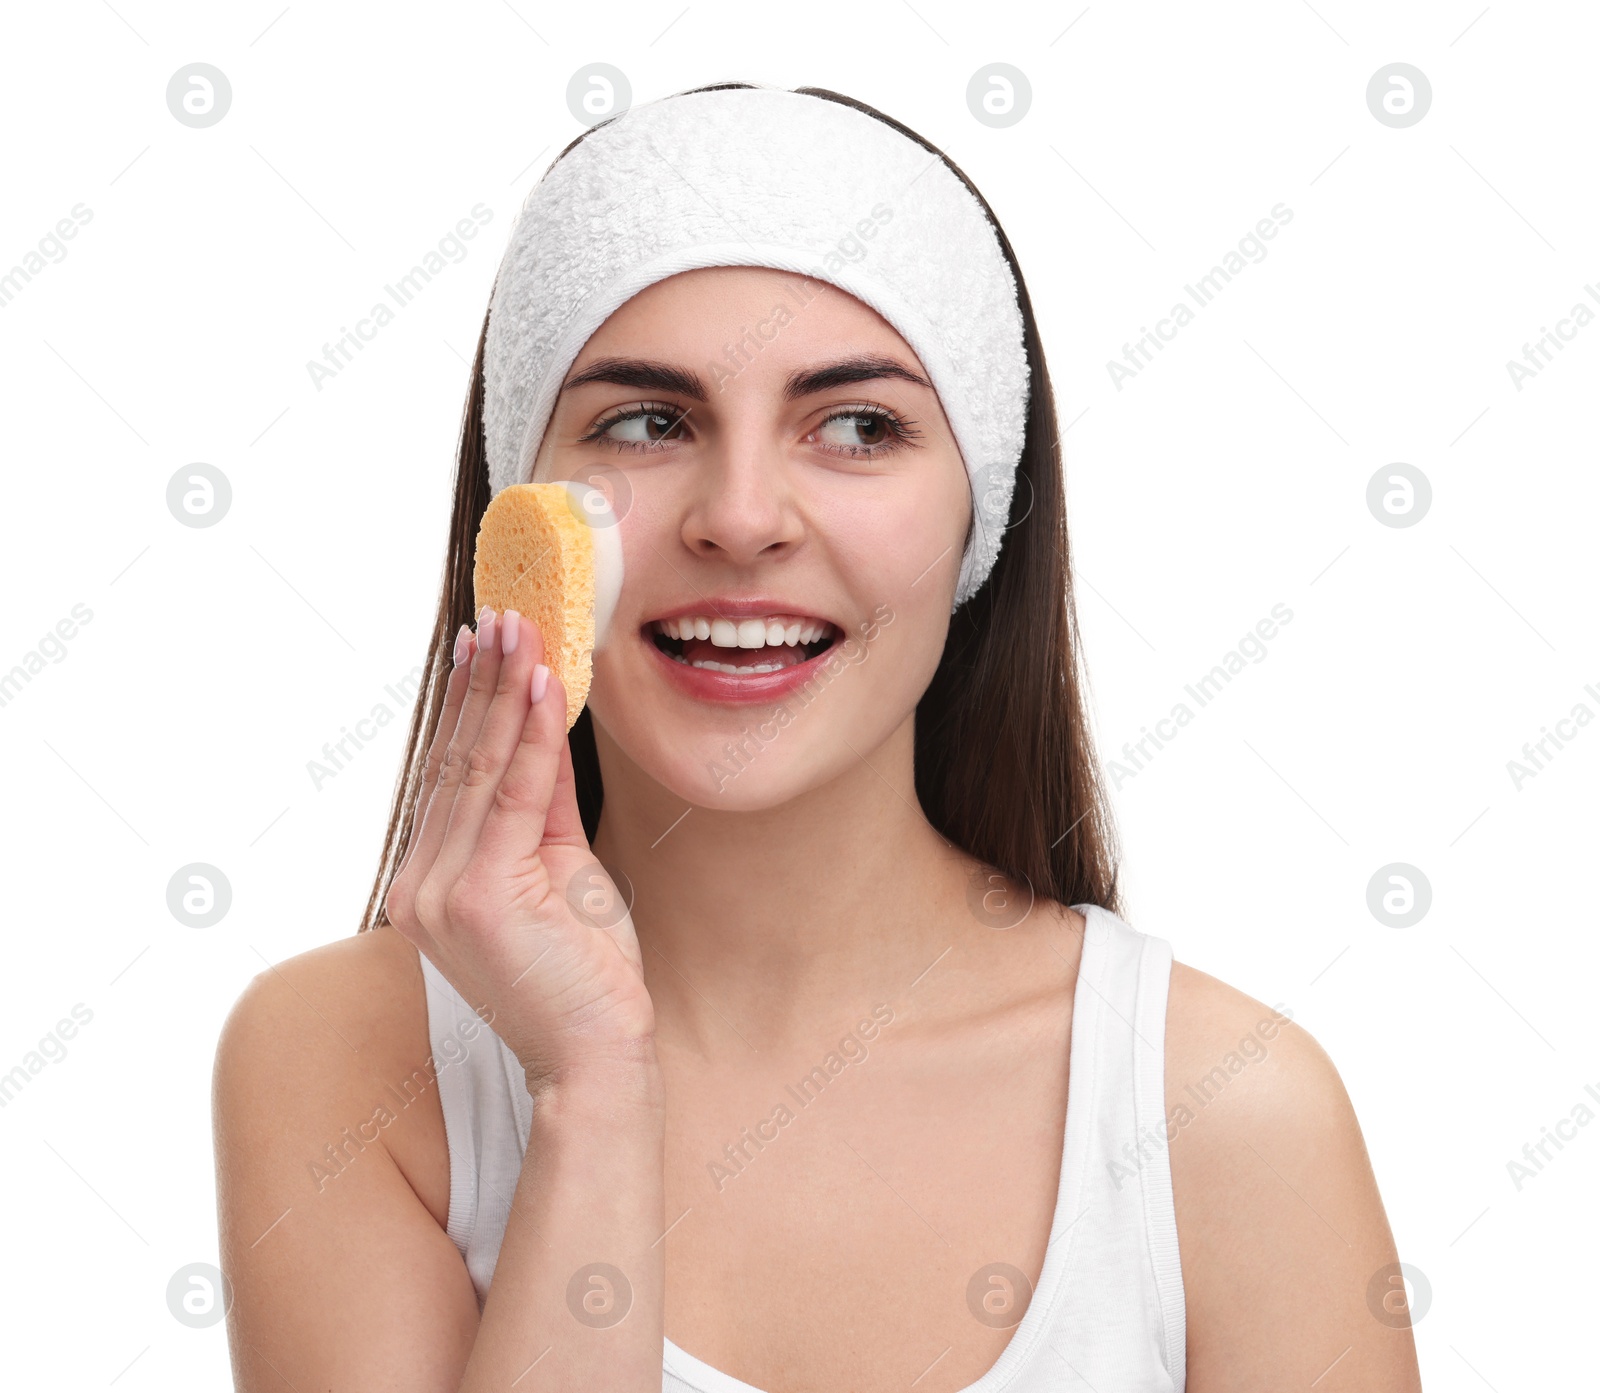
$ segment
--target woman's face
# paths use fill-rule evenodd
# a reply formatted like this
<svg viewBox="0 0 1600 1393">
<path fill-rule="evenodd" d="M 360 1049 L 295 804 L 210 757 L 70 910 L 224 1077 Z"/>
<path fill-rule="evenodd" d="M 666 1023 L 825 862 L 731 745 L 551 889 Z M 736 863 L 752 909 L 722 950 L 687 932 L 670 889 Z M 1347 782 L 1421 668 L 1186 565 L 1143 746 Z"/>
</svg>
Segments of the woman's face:
<svg viewBox="0 0 1600 1393">
<path fill-rule="evenodd" d="M 625 580 L 609 633 L 594 659 L 589 706 L 602 747 L 609 739 L 642 773 L 691 804 L 747 811 L 779 805 L 844 773 L 911 719 L 943 650 L 970 514 L 969 486 L 959 450 L 922 364 L 899 334 L 871 308 L 832 286 L 768 268 L 715 267 L 684 272 L 650 286 L 619 308 L 588 341 L 569 371 L 541 446 L 536 478 L 589 481 L 609 495 L 620 520 Z M 817 628 L 830 648 L 788 642 Z"/>
</svg>

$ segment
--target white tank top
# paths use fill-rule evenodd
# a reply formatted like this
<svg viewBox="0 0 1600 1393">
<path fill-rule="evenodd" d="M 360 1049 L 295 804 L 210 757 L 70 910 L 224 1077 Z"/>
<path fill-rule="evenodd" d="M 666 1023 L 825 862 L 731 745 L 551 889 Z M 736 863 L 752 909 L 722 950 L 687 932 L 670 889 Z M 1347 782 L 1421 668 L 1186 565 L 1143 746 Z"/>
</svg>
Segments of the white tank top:
<svg viewBox="0 0 1600 1393">
<path fill-rule="evenodd" d="M 1185 1305 L 1168 1159 L 1164 1093 L 1164 1032 L 1172 952 L 1167 941 L 1142 934 L 1099 905 L 1072 906 L 1086 917 L 1085 941 L 1074 996 L 1062 1165 L 1047 1250 L 1028 1305 L 995 1365 L 961 1393 L 1050 1393 L 1069 1386 L 1133 1393 L 1182 1393 L 1185 1387 Z M 515 1055 L 422 955 L 429 1021 L 450 1159 L 448 1234 L 462 1254 L 482 1310 L 501 1245 L 530 1130 L 533 1104 Z M 763 1393 L 703 1362 L 664 1339 L 662 1393 Z"/>
</svg>

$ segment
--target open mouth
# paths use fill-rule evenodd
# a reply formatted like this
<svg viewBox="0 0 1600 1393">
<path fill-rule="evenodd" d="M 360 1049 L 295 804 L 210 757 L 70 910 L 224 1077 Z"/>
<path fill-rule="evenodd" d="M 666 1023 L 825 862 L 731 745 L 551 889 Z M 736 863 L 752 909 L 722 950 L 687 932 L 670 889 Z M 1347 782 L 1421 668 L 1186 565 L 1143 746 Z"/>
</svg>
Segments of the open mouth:
<svg viewBox="0 0 1600 1393">
<path fill-rule="evenodd" d="M 645 634 L 665 656 L 684 666 L 736 676 L 753 676 L 777 672 L 805 663 L 827 651 L 842 636 L 842 631 L 829 621 L 797 616 L 733 620 L 696 616 L 685 616 L 675 619 L 653 621 L 645 626 Z"/>
</svg>

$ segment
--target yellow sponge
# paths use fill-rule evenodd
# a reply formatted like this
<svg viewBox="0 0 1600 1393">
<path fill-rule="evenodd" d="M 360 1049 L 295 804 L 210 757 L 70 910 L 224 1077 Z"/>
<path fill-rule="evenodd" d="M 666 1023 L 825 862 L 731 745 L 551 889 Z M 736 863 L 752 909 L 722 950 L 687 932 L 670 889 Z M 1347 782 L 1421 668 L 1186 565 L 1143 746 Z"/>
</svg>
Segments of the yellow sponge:
<svg viewBox="0 0 1600 1393">
<path fill-rule="evenodd" d="M 597 547 L 595 533 L 576 495 L 565 483 L 514 484 L 499 491 L 484 513 L 476 540 L 474 566 L 475 614 L 487 604 L 499 614 L 511 608 L 536 622 L 543 636 L 546 664 L 561 681 L 566 694 L 568 731 L 574 725 L 588 698 L 596 636 Z"/>
</svg>

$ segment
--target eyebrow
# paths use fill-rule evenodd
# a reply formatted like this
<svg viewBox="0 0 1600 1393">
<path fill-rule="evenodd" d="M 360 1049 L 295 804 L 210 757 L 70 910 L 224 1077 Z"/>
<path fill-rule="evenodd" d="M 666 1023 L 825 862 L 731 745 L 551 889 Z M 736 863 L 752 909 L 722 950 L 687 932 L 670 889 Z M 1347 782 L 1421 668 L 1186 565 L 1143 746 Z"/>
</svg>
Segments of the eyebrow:
<svg viewBox="0 0 1600 1393">
<path fill-rule="evenodd" d="M 562 392 L 595 382 L 682 395 L 704 404 L 709 396 L 698 374 L 657 360 L 609 358 L 598 360 L 563 383 Z M 785 379 L 784 398 L 790 401 L 852 383 L 883 379 L 898 379 L 932 390 L 931 382 L 890 357 L 863 353 L 807 369 L 797 369 Z"/>
</svg>

